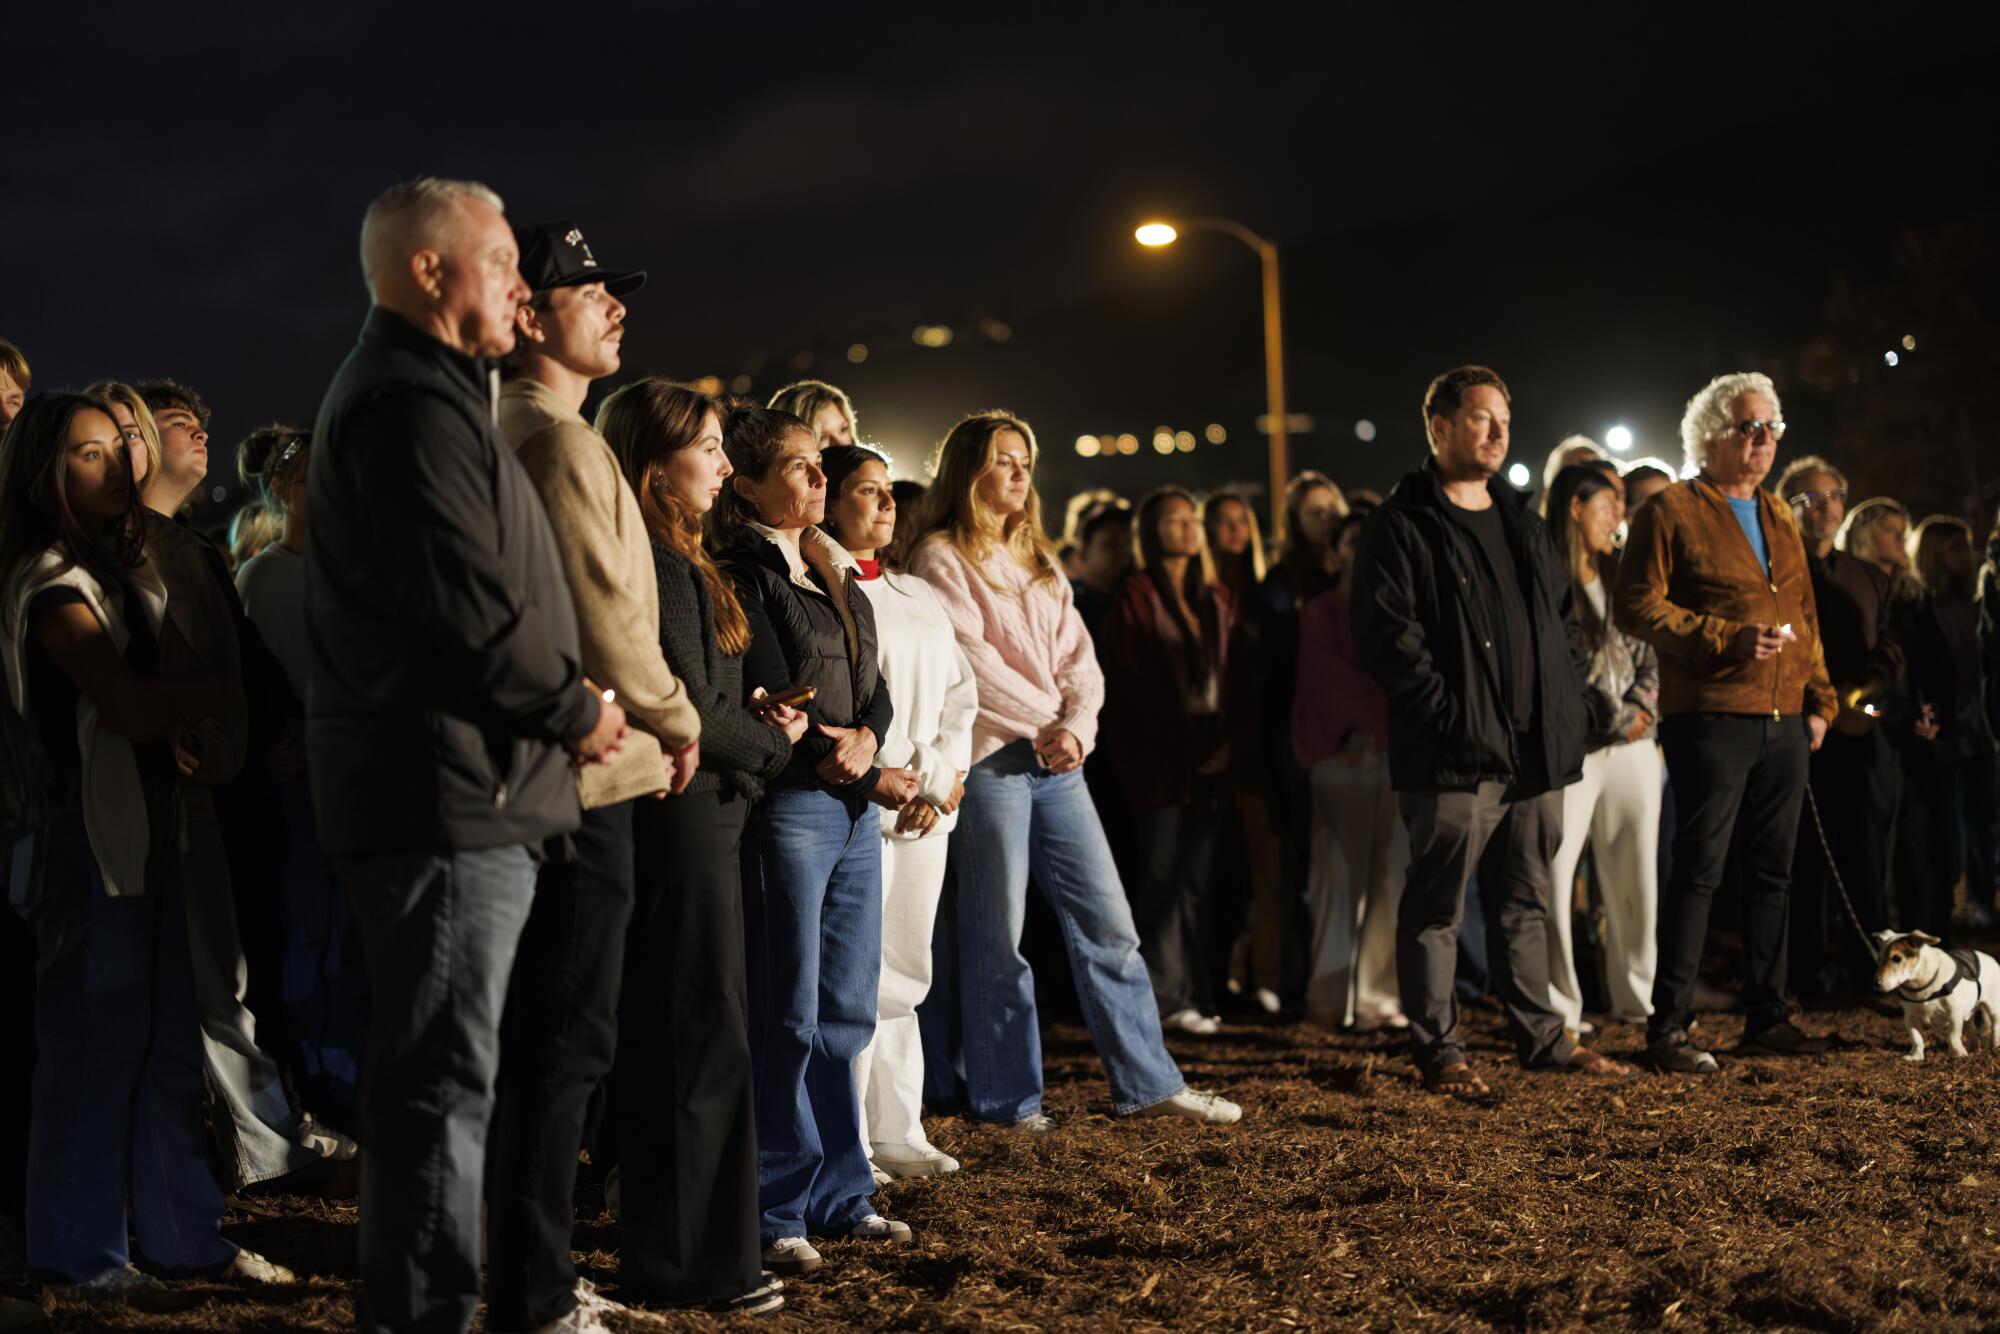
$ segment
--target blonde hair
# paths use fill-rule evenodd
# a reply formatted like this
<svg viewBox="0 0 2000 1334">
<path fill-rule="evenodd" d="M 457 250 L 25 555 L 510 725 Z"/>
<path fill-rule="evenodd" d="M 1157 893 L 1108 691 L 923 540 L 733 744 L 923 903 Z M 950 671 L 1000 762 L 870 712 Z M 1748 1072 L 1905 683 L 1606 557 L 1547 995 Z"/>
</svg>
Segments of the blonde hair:
<svg viewBox="0 0 2000 1334">
<path fill-rule="evenodd" d="M 806 379 L 784 386 L 773 395 L 765 406 L 789 413 L 801 419 L 813 430 L 816 440 L 818 436 L 817 417 L 821 409 L 829 405 L 835 406 L 843 416 L 853 443 L 860 444 L 856 414 L 848 395 L 836 386 L 818 379 Z"/>
<path fill-rule="evenodd" d="M 101 381 L 84 390 L 86 394 L 126 408 L 131 412 L 141 436 L 147 459 L 147 466 L 144 476 L 149 479 L 156 475 L 161 465 L 162 448 L 158 426 L 150 407 L 137 389 L 121 382 Z"/>
<path fill-rule="evenodd" d="M 231 519 L 228 530 L 228 546 L 232 570 L 239 570 L 259 553 L 282 539 L 285 515 L 267 502 L 260 499 L 251 501 L 239 509 Z"/>
<path fill-rule="evenodd" d="M 1058 582 L 1062 575 L 1055 544 L 1042 528 L 1039 497 L 1031 476 L 1040 451 L 1028 422 L 1006 411 L 991 410 L 969 415 L 957 422 L 936 448 L 929 468 L 936 480 L 926 494 L 923 514 L 911 544 L 912 549 L 934 537 L 952 543 L 977 566 L 983 566 L 996 548 L 1003 549 L 1039 582 Z M 978 480 L 993 463 L 998 435 L 1014 430 L 1027 442 L 1031 479 L 1024 508 L 1016 515 L 1002 517 L 978 495 Z"/>
</svg>

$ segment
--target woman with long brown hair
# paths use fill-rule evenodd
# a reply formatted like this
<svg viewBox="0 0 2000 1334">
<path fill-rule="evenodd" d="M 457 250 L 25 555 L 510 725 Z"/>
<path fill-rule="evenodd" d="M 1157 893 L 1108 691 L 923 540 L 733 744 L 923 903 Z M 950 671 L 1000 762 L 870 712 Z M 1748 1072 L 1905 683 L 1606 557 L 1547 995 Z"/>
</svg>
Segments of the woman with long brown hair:
<svg viewBox="0 0 2000 1334">
<path fill-rule="evenodd" d="M 1033 976 L 1020 951 L 1030 870 L 1063 926 L 1076 988 L 1119 1115 L 1174 1115 L 1218 1125 L 1239 1120 L 1241 1108 L 1216 1095 L 1190 1090 L 1163 1045 L 1159 1016 L 1128 904 L 1080 769 L 1097 732 L 1105 680 L 1041 522 L 1032 477 L 1037 452 L 1028 423 L 1006 412 L 983 412 L 960 420 L 938 448 L 933 485 L 910 568 L 936 591 L 971 666 L 980 696 L 953 860 L 958 869 L 958 934 L 966 1084 L 971 1113 L 980 1119 L 1040 1132 L 1055 1126 L 1042 1109 L 1042 1065 Z"/>
<path fill-rule="evenodd" d="M 787 763 L 806 723 L 798 710 L 746 703 L 742 675 L 751 632 L 734 588 L 703 546 L 702 523 L 733 470 L 723 448 L 720 405 L 706 394 L 654 377 L 621 388 L 606 399 L 595 419 L 637 498 L 652 544 L 658 580 L 661 648 L 701 720 L 702 765 L 684 794 L 634 806 L 636 900 L 628 931 L 617 1045 L 603 1141 L 595 1156 L 616 1162 L 615 1192 L 624 1239 L 620 1297 L 741 1313 L 772 1309 L 783 1300 L 760 1263 L 755 1112 L 747 1022 L 744 917 L 739 851 L 749 806 Z"/>
<path fill-rule="evenodd" d="M 1223 805 L 1223 772 L 1229 761 L 1221 688 L 1227 659 L 1226 629 L 1231 619 L 1228 593 L 1209 579 L 1198 508 L 1189 492 L 1169 485 L 1144 497 L 1135 514 L 1136 569 L 1125 578 L 1107 629 L 1104 662 L 1106 681 L 1103 740 L 1131 809 L 1134 835 L 1128 882 L 1134 917 L 1164 1027 L 1211 1035 L 1220 1029 L 1209 978 L 1209 885 Z"/>
</svg>

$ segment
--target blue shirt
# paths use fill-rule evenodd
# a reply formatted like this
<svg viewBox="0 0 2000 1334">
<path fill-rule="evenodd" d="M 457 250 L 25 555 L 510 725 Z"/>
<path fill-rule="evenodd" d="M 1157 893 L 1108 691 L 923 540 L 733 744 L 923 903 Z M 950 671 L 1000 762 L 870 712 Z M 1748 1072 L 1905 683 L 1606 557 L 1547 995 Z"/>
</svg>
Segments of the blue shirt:
<svg viewBox="0 0 2000 1334">
<path fill-rule="evenodd" d="M 1758 502 L 1756 498 L 1742 499 L 1726 497 L 1737 521 L 1747 537 L 1753 550 L 1769 575 L 1770 565 L 1765 538 L 1759 521 Z"/>
</svg>

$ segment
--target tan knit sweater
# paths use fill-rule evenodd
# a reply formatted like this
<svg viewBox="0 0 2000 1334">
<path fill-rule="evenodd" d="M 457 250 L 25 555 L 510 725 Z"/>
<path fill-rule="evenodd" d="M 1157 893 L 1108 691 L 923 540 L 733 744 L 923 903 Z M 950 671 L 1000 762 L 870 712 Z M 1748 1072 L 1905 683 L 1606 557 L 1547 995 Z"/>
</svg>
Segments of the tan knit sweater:
<svg viewBox="0 0 2000 1334">
<path fill-rule="evenodd" d="M 613 689 L 633 728 L 614 763 L 579 769 L 579 798 L 587 810 L 665 789 L 661 743 L 678 750 L 699 737 L 700 721 L 686 690 L 667 665 L 660 645 L 657 583 L 649 538 L 635 497 L 607 443 L 572 408 L 539 382 L 517 378 L 502 385 L 499 407 L 501 433 L 516 452 L 546 506 L 576 608 L 584 672 L 595 684 Z"/>
</svg>

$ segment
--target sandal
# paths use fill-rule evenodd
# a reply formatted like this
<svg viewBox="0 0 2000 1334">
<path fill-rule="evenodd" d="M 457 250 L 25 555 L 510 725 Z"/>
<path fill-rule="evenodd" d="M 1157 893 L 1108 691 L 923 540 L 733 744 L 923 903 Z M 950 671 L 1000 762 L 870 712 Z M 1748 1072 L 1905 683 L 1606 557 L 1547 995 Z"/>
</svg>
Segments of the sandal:
<svg viewBox="0 0 2000 1334">
<path fill-rule="evenodd" d="M 1625 1076 L 1633 1073 L 1633 1067 L 1587 1048 L 1577 1047 L 1563 1063 L 1563 1068 L 1582 1074 L 1594 1076 Z"/>
<path fill-rule="evenodd" d="M 1427 1092 L 1440 1093 L 1460 1098 L 1476 1098 L 1490 1095 L 1491 1089 L 1463 1060 L 1423 1074 L 1423 1086 Z"/>
</svg>

